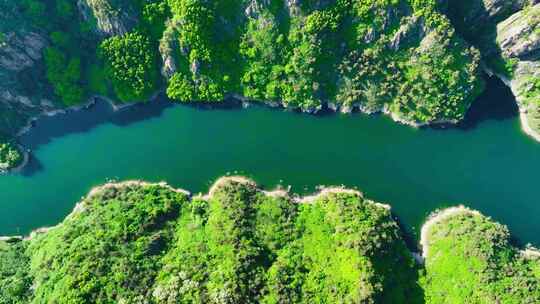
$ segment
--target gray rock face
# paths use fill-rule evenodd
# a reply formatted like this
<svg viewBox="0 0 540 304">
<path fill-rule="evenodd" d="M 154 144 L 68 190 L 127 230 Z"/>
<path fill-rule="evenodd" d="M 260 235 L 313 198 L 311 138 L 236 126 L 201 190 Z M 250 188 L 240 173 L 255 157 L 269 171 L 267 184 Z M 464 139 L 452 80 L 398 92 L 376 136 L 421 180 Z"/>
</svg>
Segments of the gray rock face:
<svg viewBox="0 0 540 304">
<path fill-rule="evenodd" d="M 518 12 L 515 13 L 501 22 L 497 24 L 496 37 L 496 41 L 495 45 L 500 52 L 503 59 L 508 62 L 513 62 L 513 71 L 511 75 L 498 75 L 512 91 L 520 108 L 523 126 L 527 133 L 535 138 L 540 138 L 540 123 L 534 119 L 535 113 L 540 113 L 540 89 L 537 87 L 540 82 L 540 4 L 535 0 Z"/>
<path fill-rule="evenodd" d="M 286 7 L 290 16 L 299 16 L 301 13 L 301 0 L 284 0 L 285 7 Z"/>
<path fill-rule="evenodd" d="M 461 21 L 468 26 L 474 26 L 471 28 L 476 29 L 481 28 L 489 24 L 498 22 L 522 8 L 528 0 L 465 0 L 467 1 L 459 0 L 452 0 L 448 2 L 455 12 L 463 19 Z"/>
<path fill-rule="evenodd" d="M 47 41 L 40 35 L 34 32 L 11 32 L 4 34 L 4 38 L 0 46 L 0 68 L 15 72 L 21 71 L 26 68 L 32 67 L 36 61 L 40 60 L 42 56 L 42 49 L 47 45 Z"/>
<path fill-rule="evenodd" d="M 95 24 L 97 32 L 105 37 L 127 34 L 137 23 L 138 19 L 134 10 L 129 0 L 78 0 L 77 4 L 81 14 L 84 19 Z"/>
<path fill-rule="evenodd" d="M 497 43 L 502 52 L 504 57 L 511 58 L 518 58 L 521 60 L 534 60 L 540 58 L 540 3 L 531 7 L 528 7 L 517 13 L 516 13 L 497 25 Z"/>
<path fill-rule="evenodd" d="M 497 45 L 501 51 L 504 59 L 515 61 L 515 68 L 511 79 L 506 79 L 506 83 L 511 87 L 514 94 L 522 107 L 536 106 L 540 106 L 540 96 L 532 96 L 533 84 L 535 79 L 540 79 L 540 3 L 532 6 L 527 7 L 511 16 L 497 25 Z"/>
<path fill-rule="evenodd" d="M 250 1 L 249 1 L 246 7 L 244 12 L 246 17 L 247 16 L 253 18 L 258 18 L 260 14 L 263 9 L 264 8 L 269 6 L 271 1 L 267 0 L 252 0 Z"/>
<path fill-rule="evenodd" d="M 32 117 L 47 111 L 57 110 L 60 106 L 50 101 L 48 95 L 50 91 L 42 73 L 43 67 L 42 52 L 49 42 L 39 29 L 33 28 L 21 14 L 15 2 L 0 0 L 0 124 L 0 134 L 14 135 L 22 129 Z"/>
<path fill-rule="evenodd" d="M 395 51 L 399 50 L 401 48 L 405 45 L 419 41 L 425 36 L 424 22 L 421 18 L 417 17 L 409 17 L 406 22 L 402 24 L 398 30 L 391 39 L 389 43 L 389 48 Z"/>
</svg>

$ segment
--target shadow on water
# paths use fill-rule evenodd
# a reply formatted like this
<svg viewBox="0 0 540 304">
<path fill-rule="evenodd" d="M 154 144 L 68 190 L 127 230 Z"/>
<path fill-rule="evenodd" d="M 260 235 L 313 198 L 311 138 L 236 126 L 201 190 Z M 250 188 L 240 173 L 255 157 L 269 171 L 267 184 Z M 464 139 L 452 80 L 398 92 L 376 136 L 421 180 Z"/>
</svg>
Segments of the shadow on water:
<svg viewBox="0 0 540 304">
<path fill-rule="evenodd" d="M 30 152 L 28 162 L 25 166 L 20 173 L 22 176 L 29 177 L 38 172 L 44 169 L 44 167 L 41 161 L 34 156 L 32 152 L 31 154 Z"/>
<path fill-rule="evenodd" d="M 87 109 L 75 111 L 70 111 L 65 114 L 61 114 L 47 117 L 42 117 L 35 122 L 32 129 L 28 132 L 20 137 L 19 141 L 26 147 L 32 150 L 36 150 L 41 146 L 50 143 L 52 139 L 64 136 L 70 134 L 87 132 L 96 127 L 104 123 L 110 123 L 121 126 L 127 126 L 138 121 L 161 116 L 165 109 L 174 105 L 163 98 L 157 98 L 151 101 L 130 106 L 114 111 L 112 107 L 107 101 L 97 98 L 96 103 Z"/>
<path fill-rule="evenodd" d="M 502 81 L 495 77 L 486 77 L 486 86 L 484 92 L 480 95 L 478 99 L 474 101 L 467 113 L 463 122 L 459 124 L 458 128 L 465 130 L 469 130 L 476 127 L 480 123 L 487 120 L 504 120 L 516 117 L 519 115 L 519 110 L 514 97 L 510 89 Z"/>
<path fill-rule="evenodd" d="M 50 143 L 54 138 L 58 138 L 69 134 L 84 133 L 104 123 L 111 123 L 120 126 L 126 126 L 143 120 L 161 116 L 165 109 L 175 105 L 163 97 L 158 97 L 151 101 L 126 107 L 115 111 L 108 101 L 98 98 L 95 104 L 83 110 L 71 111 L 60 115 L 42 117 L 33 123 L 32 129 L 19 138 L 19 142 L 24 146 L 32 151 L 39 149 L 39 147 Z M 24 176 L 30 176 L 44 169 L 43 164 L 30 152 L 30 158 L 28 163 L 20 173 Z"/>
<path fill-rule="evenodd" d="M 458 125 L 444 123 L 423 127 L 422 128 L 441 130 L 450 130 L 456 128 L 465 131 L 476 128 L 481 122 L 492 120 L 501 121 L 517 117 L 519 114 L 519 109 L 514 96 L 510 89 L 502 81 L 496 77 L 491 77 L 485 76 L 485 87 L 483 93 L 474 101 L 465 115 L 465 118 Z"/>
<path fill-rule="evenodd" d="M 159 96 L 151 101 L 130 106 L 114 111 L 112 107 L 107 101 L 98 98 L 95 104 L 87 109 L 78 111 L 70 111 L 65 114 L 41 118 L 34 123 L 34 127 L 28 132 L 19 138 L 20 143 L 32 151 L 37 150 L 40 146 L 48 144 L 54 139 L 70 134 L 87 132 L 103 123 L 110 123 L 120 126 L 128 126 L 133 123 L 152 118 L 160 117 L 166 109 L 176 105 L 163 96 Z M 498 78 L 492 77 L 487 79 L 485 92 L 475 101 L 466 115 L 465 120 L 457 126 L 463 130 L 469 130 L 474 128 L 483 121 L 490 120 L 502 120 L 512 118 L 518 115 L 519 111 L 511 91 Z M 211 110 L 215 109 L 228 110 L 237 110 L 242 107 L 242 103 L 230 97 L 226 102 L 218 104 L 186 105 L 201 110 Z M 20 173 L 25 176 L 30 176 L 44 168 L 43 164 L 31 154 L 28 165 Z M 328 109 L 324 109 L 315 116 L 337 115 Z M 454 127 L 442 125 L 434 128 L 441 129 L 446 129 Z M 294 110 L 302 116 L 307 114 Z M 280 107 L 277 111 L 284 111 Z"/>
</svg>

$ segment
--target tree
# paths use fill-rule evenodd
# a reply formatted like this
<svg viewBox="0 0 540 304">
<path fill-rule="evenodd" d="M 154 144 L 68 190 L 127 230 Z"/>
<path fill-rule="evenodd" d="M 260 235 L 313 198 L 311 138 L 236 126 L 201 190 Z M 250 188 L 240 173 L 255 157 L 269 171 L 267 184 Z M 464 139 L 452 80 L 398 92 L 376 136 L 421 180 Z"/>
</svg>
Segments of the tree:
<svg viewBox="0 0 540 304">
<path fill-rule="evenodd" d="M 158 81 L 158 77 L 155 50 L 152 49 L 149 39 L 145 36 L 138 32 L 133 32 L 122 36 L 115 36 L 103 41 L 100 47 L 101 56 L 106 61 L 106 72 L 108 77 L 111 81 L 115 92 L 120 100 L 125 101 L 132 101 L 143 100 L 149 97 L 156 88 Z"/>
</svg>

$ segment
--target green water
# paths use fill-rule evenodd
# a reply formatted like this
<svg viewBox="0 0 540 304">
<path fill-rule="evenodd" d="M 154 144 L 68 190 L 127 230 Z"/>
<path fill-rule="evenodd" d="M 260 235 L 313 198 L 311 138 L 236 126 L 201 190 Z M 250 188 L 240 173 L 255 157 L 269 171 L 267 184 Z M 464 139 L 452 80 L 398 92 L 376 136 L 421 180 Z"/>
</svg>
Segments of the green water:
<svg viewBox="0 0 540 304">
<path fill-rule="evenodd" d="M 57 224 L 71 211 L 75 203 L 94 186 L 109 180 L 142 179 L 152 181 L 162 181 L 197 192 L 205 192 L 214 179 L 230 172 L 248 175 L 268 189 L 278 184 L 292 185 L 294 192 L 308 193 L 318 184 L 332 185 L 341 184 L 361 189 L 369 198 L 391 204 L 395 213 L 406 227 L 416 232 L 427 215 L 433 209 L 462 203 L 479 210 L 506 224 L 520 241 L 540 244 L 540 187 L 537 174 L 540 170 L 540 145 L 521 133 L 519 122 L 515 116 L 501 120 L 490 117 L 478 117 L 471 128 L 455 128 L 444 130 L 424 129 L 418 130 L 397 124 L 382 116 L 370 117 L 362 114 L 313 116 L 260 107 L 230 110 L 223 109 L 207 110 L 184 106 L 165 106 L 157 104 L 133 107 L 114 113 L 103 104 L 86 111 L 41 120 L 33 130 L 20 140 L 34 150 L 34 158 L 24 172 L 0 177 L 0 235 L 28 233 L 33 228 Z M 496 88 L 482 100 L 489 105 L 499 98 L 508 98 L 505 90 Z"/>
</svg>

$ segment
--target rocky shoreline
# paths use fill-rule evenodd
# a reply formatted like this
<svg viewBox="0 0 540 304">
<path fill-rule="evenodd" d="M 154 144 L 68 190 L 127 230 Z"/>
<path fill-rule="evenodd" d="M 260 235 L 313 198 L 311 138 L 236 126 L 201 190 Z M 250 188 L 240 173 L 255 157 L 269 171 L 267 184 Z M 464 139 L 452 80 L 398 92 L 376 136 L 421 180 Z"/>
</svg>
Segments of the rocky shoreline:
<svg viewBox="0 0 540 304">
<path fill-rule="evenodd" d="M 528 117 L 527 116 L 527 112 L 520 111 L 520 120 L 523 132 L 537 141 L 540 142 L 540 133 L 536 132 L 535 130 L 531 128 Z"/>
<path fill-rule="evenodd" d="M 214 196 L 217 189 L 227 183 L 232 182 L 254 186 L 260 192 L 270 196 L 289 196 L 294 203 L 303 204 L 308 204 L 322 197 L 332 194 L 343 193 L 357 195 L 363 198 L 363 194 L 357 190 L 347 188 L 343 186 L 319 186 L 317 192 L 304 196 L 300 196 L 290 193 L 290 191 L 280 188 L 268 191 L 262 189 L 257 186 L 256 182 L 246 177 L 236 176 L 226 176 L 218 178 L 210 187 L 206 194 L 199 194 L 195 195 L 189 191 L 181 188 L 176 188 L 171 186 L 165 182 L 148 182 L 140 180 L 131 180 L 120 182 L 111 181 L 93 188 L 77 203 L 72 211 L 64 218 L 63 222 L 53 226 L 47 227 L 41 227 L 32 231 L 27 235 L 0 236 L 0 241 L 21 240 L 31 240 L 37 235 L 44 233 L 61 226 L 64 221 L 71 219 L 73 216 L 85 210 L 85 202 L 89 199 L 108 189 L 123 189 L 131 187 L 146 186 L 150 186 L 154 185 L 166 188 L 177 193 L 182 193 L 191 199 L 195 197 L 201 197 L 202 199 L 209 200 Z M 369 201 L 379 207 L 390 210 L 390 205 L 383 204 Z"/>
<path fill-rule="evenodd" d="M 369 109 L 363 106 L 361 102 L 357 102 L 350 106 L 343 107 L 327 101 L 325 108 L 335 113 L 351 114 L 355 111 L 368 115 L 386 115 L 397 123 L 415 128 L 433 127 L 440 126 L 455 126 L 461 122 L 457 120 L 440 120 L 421 123 L 404 118 L 397 113 L 390 111 L 389 107 L 385 106 L 375 109 Z M 43 112 L 31 118 L 23 128 L 16 134 L 16 138 L 20 137 L 31 130 L 40 118 L 54 116 L 61 114 L 67 114 L 71 112 L 87 110 L 95 105 L 98 99 L 106 101 L 114 111 L 118 111 L 142 102 L 139 101 L 120 104 L 114 100 L 106 96 L 100 95 L 96 95 L 91 97 L 83 104 L 63 109 L 48 111 Z M 242 108 L 246 108 L 253 104 L 258 104 L 273 108 L 279 108 L 284 110 L 297 111 L 308 114 L 315 115 L 319 114 L 323 109 L 323 107 L 308 109 L 303 109 L 299 107 L 289 107 L 281 102 L 260 100 L 251 100 L 237 93 L 231 93 L 224 98 L 224 102 L 218 105 L 212 104 L 202 104 L 211 108 L 220 106 L 227 105 L 226 101 L 232 99 L 240 102 Z M 540 134 L 534 130 L 529 126 L 526 111 L 521 103 L 516 98 L 516 102 L 520 110 L 520 118 L 523 131 L 531 137 L 540 142 Z M 11 169 L 3 173 L 16 173 L 21 171 L 28 162 L 31 151 L 23 149 L 25 161 L 16 168 Z M 489 76 L 495 76 L 502 80 L 505 85 L 512 89 L 511 81 L 503 76 L 496 74 L 488 68 L 484 66 L 485 73 Z M 164 93 L 164 88 L 155 92 L 148 100 L 149 103 L 155 100 L 159 95 Z"/>
<path fill-rule="evenodd" d="M 25 240 L 30 240 L 39 235 L 61 226 L 66 221 L 67 221 L 77 214 L 85 211 L 85 202 L 89 199 L 108 189 L 123 189 L 133 187 L 146 186 L 150 186 L 154 185 L 166 188 L 172 191 L 185 194 L 190 200 L 199 197 L 205 200 L 210 200 L 215 194 L 216 190 L 225 184 L 231 182 L 249 185 L 255 187 L 260 192 L 266 195 L 274 197 L 288 197 L 297 204 L 310 204 L 314 201 L 329 195 L 343 193 L 357 196 L 364 197 L 362 192 L 354 189 L 347 188 L 343 186 L 319 186 L 315 193 L 302 196 L 291 193 L 289 189 L 278 188 L 273 190 L 265 190 L 259 187 L 255 181 L 243 176 L 224 176 L 214 181 L 206 194 L 193 194 L 189 191 L 181 188 L 175 188 L 164 182 L 153 183 L 140 180 L 131 180 L 120 182 L 111 181 L 102 185 L 97 186 L 91 189 L 86 196 L 80 200 L 62 222 L 54 226 L 37 228 L 26 235 L 0 236 L 0 240 L 5 242 Z M 461 214 L 469 214 L 477 216 L 483 215 L 478 211 L 470 209 L 462 205 L 459 205 L 435 211 L 429 215 L 421 228 L 420 237 L 418 243 L 421 251 L 417 252 L 411 249 L 411 253 L 418 263 L 423 263 L 429 254 L 430 244 L 429 232 L 432 227 L 449 218 Z M 528 245 L 520 251 L 523 256 L 527 258 L 540 258 L 540 250 Z M 369 203 L 381 208 L 391 211 L 391 205 L 380 203 L 370 200 L 365 200 Z"/>
<path fill-rule="evenodd" d="M 468 213 L 475 215 L 480 215 L 479 211 L 475 211 L 467 208 L 462 205 L 458 206 L 452 207 L 436 211 L 429 215 L 426 221 L 421 228 L 420 240 L 419 242 L 421 247 L 422 257 L 425 261 L 429 253 L 430 240 L 429 235 L 429 231 L 433 226 L 450 217 L 457 215 L 457 214 Z"/>
<path fill-rule="evenodd" d="M 88 110 L 95 105 L 98 99 L 106 101 L 115 112 L 140 103 L 141 101 L 119 104 L 112 99 L 102 95 L 96 95 L 91 97 L 83 104 L 67 108 L 43 112 L 29 119 L 25 126 L 15 136 L 16 139 L 22 136 L 35 127 L 35 122 L 44 117 L 50 117 L 58 115 L 68 114 L 72 112 Z M 369 110 L 357 103 L 351 107 L 346 109 L 329 105 L 327 108 L 333 112 L 345 114 L 352 114 L 355 109 L 362 113 L 368 115 L 376 115 L 381 114 L 386 115 L 391 118 L 394 122 L 409 126 L 415 128 L 443 125 L 456 125 L 460 121 L 450 120 L 443 120 L 426 123 L 420 123 L 405 119 L 390 111 L 387 106 L 375 111 Z M 253 104 L 261 104 L 273 108 L 280 108 L 284 110 L 299 111 L 307 114 L 316 115 L 322 111 L 322 108 L 312 109 L 305 109 L 288 107 L 282 103 L 273 101 L 266 101 L 250 100 L 239 94 L 229 94 L 224 99 L 224 103 L 230 99 L 238 100 L 244 108 L 248 107 Z M 3 173 L 18 173 L 26 166 L 29 160 L 31 151 L 22 148 L 25 160 L 22 164 L 14 168 L 8 170 Z M 160 89 L 147 100 L 151 102 L 165 91 Z M 205 106 L 215 107 L 217 105 L 205 104 Z"/>
</svg>

